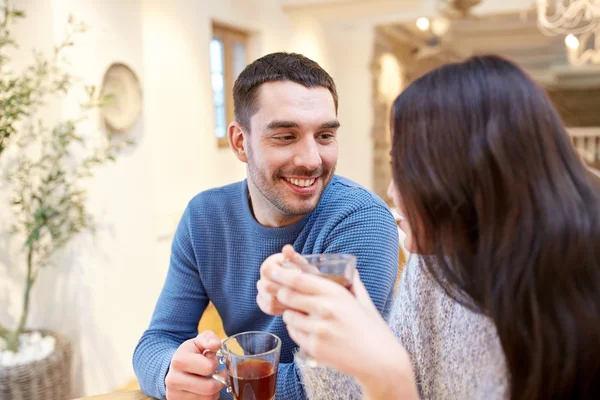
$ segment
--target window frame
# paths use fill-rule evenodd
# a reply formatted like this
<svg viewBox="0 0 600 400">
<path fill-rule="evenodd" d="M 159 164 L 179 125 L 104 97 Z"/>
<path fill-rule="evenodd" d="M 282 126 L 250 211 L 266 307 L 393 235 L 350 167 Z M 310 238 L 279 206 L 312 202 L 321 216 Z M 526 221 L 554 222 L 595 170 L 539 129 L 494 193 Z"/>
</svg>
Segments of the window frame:
<svg viewBox="0 0 600 400">
<path fill-rule="evenodd" d="M 236 43 L 242 43 L 245 50 L 245 57 L 244 64 L 247 65 L 249 60 L 249 42 L 250 36 L 248 32 L 213 20 L 212 27 L 211 41 L 216 38 L 223 42 L 223 88 L 225 96 L 225 106 L 226 126 L 235 119 L 234 113 L 233 88 L 235 80 L 234 75 L 234 49 Z M 216 137 L 218 148 L 224 148 L 229 147 L 227 134 L 223 138 Z M 214 97 L 211 102 L 213 106 L 213 118 L 215 118 L 214 105 Z M 213 126 L 213 136 L 215 136 L 215 130 Z"/>
</svg>

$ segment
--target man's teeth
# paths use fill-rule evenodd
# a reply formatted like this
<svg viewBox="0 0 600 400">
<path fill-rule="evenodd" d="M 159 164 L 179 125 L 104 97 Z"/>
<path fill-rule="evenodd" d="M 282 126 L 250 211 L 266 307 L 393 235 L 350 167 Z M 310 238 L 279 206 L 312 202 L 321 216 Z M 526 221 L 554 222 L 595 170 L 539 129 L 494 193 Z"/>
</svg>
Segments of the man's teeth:
<svg viewBox="0 0 600 400">
<path fill-rule="evenodd" d="M 285 178 L 287 181 L 297 186 L 302 187 L 308 187 L 313 185 L 316 179 L 295 179 Z"/>
</svg>

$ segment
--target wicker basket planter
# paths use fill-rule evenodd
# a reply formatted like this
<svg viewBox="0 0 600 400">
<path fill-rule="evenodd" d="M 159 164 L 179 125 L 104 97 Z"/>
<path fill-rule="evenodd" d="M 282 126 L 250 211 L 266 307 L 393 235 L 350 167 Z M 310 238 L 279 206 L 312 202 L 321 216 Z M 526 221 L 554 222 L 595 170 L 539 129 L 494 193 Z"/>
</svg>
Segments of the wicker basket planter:
<svg viewBox="0 0 600 400">
<path fill-rule="evenodd" d="M 72 352 L 70 343 L 63 335 L 53 332 L 39 331 L 43 336 L 49 335 L 57 339 L 54 351 L 46 358 L 26 364 L 7 367 L 0 366 L 0 399 L 5 400 L 66 400 L 71 399 L 71 368 Z"/>
</svg>

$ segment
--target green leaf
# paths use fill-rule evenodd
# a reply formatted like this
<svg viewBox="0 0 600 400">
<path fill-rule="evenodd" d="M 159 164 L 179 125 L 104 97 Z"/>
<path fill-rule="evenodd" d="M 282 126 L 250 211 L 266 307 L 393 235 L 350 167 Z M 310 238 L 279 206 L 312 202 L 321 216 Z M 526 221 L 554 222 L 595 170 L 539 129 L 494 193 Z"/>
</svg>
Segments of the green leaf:
<svg viewBox="0 0 600 400">
<path fill-rule="evenodd" d="M 31 247 L 33 244 L 34 243 L 38 241 L 40 237 L 40 228 L 38 227 L 31 232 L 26 241 L 26 246 Z"/>
</svg>

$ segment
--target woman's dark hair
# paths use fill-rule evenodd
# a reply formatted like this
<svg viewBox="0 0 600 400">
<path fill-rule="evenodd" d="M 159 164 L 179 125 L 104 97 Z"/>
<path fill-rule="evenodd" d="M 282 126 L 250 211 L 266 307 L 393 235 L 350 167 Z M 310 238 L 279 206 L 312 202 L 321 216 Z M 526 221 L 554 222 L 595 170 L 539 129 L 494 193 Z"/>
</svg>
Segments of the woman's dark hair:
<svg viewBox="0 0 600 400">
<path fill-rule="evenodd" d="M 572 146 L 567 132 L 544 90 L 514 64 L 498 56 L 478 56 L 464 62 L 445 65 L 416 80 L 395 101 L 392 111 L 392 161 L 394 181 L 403 201 L 418 252 L 433 254 L 435 262 L 427 262 L 427 270 L 454 300 L 493 319 L 504 353 L 509 376 L 511 398 L 516 400 L 600 398 L 600 187 L 597 179 L 584 165 Z"/>
</svg>

